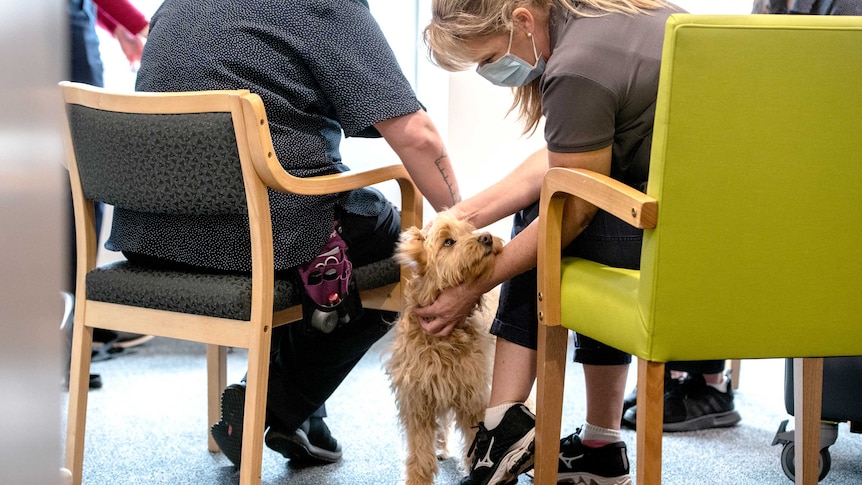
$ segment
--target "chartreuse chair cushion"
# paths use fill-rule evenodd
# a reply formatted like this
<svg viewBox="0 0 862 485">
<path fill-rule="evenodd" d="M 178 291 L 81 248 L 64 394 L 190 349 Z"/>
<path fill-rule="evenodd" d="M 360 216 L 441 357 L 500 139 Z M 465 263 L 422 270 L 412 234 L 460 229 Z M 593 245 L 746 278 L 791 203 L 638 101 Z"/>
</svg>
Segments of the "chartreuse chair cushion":
<svg viewBox="0 0 862 485">
<path fill-rule="evenodd" d="M 582 261 L 566 260 L 563 267 L 563 325 L 651 361 L 853 355 L 862 353 L 862 159 L 859 143 L 862 124 L 862 19 L 843 17 L 753 16 L 722 17 L 678 15 L 668 21 L 657 105 L 648 193 L 658 200 L 657 228 L 645 231 L 640 272 L 617 270 Z"/>
<path fill-rule="evenodd" d="M 567 257 L 561 261 L 562 274 L 561 281 L 562 323 L 565 327 L 567 322 L 578 322 L 577 329 L 582 333 L 603 342 L 614 342 L 615 346 L 634 354 L 645 355 L 648 347 L 649 336 L 646 323 L 638 305 L 638 294 L 640 279 L 640 271 L 612 267 L 579 258 Z"/>
</svg>

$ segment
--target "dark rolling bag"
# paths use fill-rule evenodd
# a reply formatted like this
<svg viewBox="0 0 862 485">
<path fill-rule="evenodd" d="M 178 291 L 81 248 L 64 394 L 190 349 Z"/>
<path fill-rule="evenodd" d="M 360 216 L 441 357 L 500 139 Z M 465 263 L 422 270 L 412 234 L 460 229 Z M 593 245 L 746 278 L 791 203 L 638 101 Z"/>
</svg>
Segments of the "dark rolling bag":
<svg viewBox="0 0 862 485">
<path fill-rule="evenodd" d="M 852 357 L 833 357 L 824 359 L 821 422 L 821 443 L 819 480 L 823 480 L 828 473 L 831 466 L 831 456 L 828 448 L 837 441 L 839 423 L 848 422 L 852 433 L 862 433 L 862 355 Z M 782 444 L 781 464 L 784 472 L 792 481 L 795 477 L 793 431 L 785 430 L 789 420 L 785 420 L 781 424 L 772 444 Z M 786 359 L 785 370 L 785 408 L 790 415 L 794 415 L 794 390 L 793 359 Z"/>
</svg>

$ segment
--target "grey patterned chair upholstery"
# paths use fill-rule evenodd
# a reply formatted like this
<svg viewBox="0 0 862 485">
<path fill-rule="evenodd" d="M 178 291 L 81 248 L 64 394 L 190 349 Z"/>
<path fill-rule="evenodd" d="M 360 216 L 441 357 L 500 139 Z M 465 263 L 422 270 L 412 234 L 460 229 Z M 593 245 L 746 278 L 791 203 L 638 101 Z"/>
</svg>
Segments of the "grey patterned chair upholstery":
<svg viewBox="0 0 862 485">
<path fill-rule="evenodd" d="M 293 281 L 275 276 L 268 190 L 308 194 L 331 194 L 395 179 L 401 188 L 402 228 L 421 225 L 422 199 L 402 165 L 310 178 L 296 178 L 284 171 L 275 156 L 261 98 L 244 90 L 185 93 L 111 93 L 82 84 L 63 82 L 62 87 L 67 114 L 66 155 L 73 195 L 78 253 L 76 275 L 76 308 L 71 361 L 65 465 L 72 472 L 74 485 L 82 482 L 87 398 L 93 328 L 102 328 L 207 343 L 208 417 L 210 425 L 219 419 L 219 396 L 226 383 L 226 348 L 248 348 L 248 370 L 240 485 L 260 484 L 271 328 L 301 319 L 301 294 Z M 249 218 L 252 271 L 250 275 L 156 270 L 121 261 L 97 268 L 93 200 L 130 210 L 176 214 L 242 214 Z M 400 283 L 403 270 L 391 259 L 354 269 L 364 307 L 396 311 L 401 309 Z M 210 437 L 209 450 L 219 451 Z"/>
</svg>

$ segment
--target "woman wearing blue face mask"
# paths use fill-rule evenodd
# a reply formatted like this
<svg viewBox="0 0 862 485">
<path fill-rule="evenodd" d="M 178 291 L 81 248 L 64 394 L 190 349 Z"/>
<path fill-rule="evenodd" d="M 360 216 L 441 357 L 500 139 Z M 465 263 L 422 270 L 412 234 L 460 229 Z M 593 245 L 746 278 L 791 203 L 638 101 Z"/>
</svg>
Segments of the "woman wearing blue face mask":
<svg viewBox="0 0 862 485">
<path fill-rule="evenodd" d="M 532 466 L 534 417 L 524 405 L 536 376 L 536 296 L 537 211 L 542 178 L 548 167 L 586 168 L 607 175 L 639 189 L 646 185 L 662 44 L 667 16 L 683 10 L 662 0 L 434 0 L 431 22 L 424 33 L 433 61 L 451 71 L 473 68 L 493 84 L 513 87 L 514 103 L 527 132 L 533 131 L 544 116 L 547 147 L 531 156 L 498 183 L 452 208 L 479 228 L 514 214 L 513 237 L 498 257 L 493 275 L 487 280 L 444 291 L 434 304 L 416 311 L 425 330 L 432 335 L 444 335 L 461 322 L 479 296 L 503 282 L 499 308 L 491 330 L 498 337 L 491 398 L 471 451 L 473 464 L 462 485 L 510 484 Z M 558 477 L 571 483 L 630 484 L 626 447 L 619 432 L 625 383 L 631 356 L 580 335 L 576 339 L 575 360 L 584 364 L 587 407 L 585 425 L 562 441 Z M 620 267 L 638 268 L 642 232 L 580 200 L 567 205 L 564 226 L 565 253 Z"/>
<path fill-rule="evenodd" d="M 480 65 L 476 72 L 495 85 L 507 87 L 519 87 L 527 85 L 542 75 L 546 66 L 544 59 L 539 56 L 532 33 L 528 32 L 527 36 L 531 39 L 535 64 L 531 65 L 511 53 L 512 42 L 514 35 L 514 26 L 509 32 L 509 43 L 506 54 L 494 61 Z"/>
</svg>

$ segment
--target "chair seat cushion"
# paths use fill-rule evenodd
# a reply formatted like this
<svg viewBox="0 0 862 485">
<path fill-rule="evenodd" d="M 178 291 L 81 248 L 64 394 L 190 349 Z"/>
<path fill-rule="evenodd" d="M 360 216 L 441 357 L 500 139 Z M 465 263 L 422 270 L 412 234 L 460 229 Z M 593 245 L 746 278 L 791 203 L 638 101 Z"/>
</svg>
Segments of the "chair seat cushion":
<svg viewBox="0 0 862 485">
<path fill-rule="evenodd" d="M 249 321 L 251 312 L 251 279 L 249 275 L 235 273 L 170 271 L 154 269 L 124 261 L 119 261 L 92 270 L 87 276 L 87 296 L 89 300 L 185 313 Z M 400 277 L 400 266 L 393 259 L 387 259 L 353 269 L 357 285 L 360 291 L 398 282 Z M 295 281 L 283 272 L 275 276 L 273 311 L 279 311 L 302 303 L 300 289 Z"/>
<path fill-rule="evenodd" d="M 628 353 L 641 357 L 649 357 L 650 343 L 645 323 L 639 311 L 638 298 L 638 291 L 640 280 L 640 271 L 612 267 L 579 258 L 568 257 L 561 260 L 561 325 L 570 329 Z"/>
</svg>

